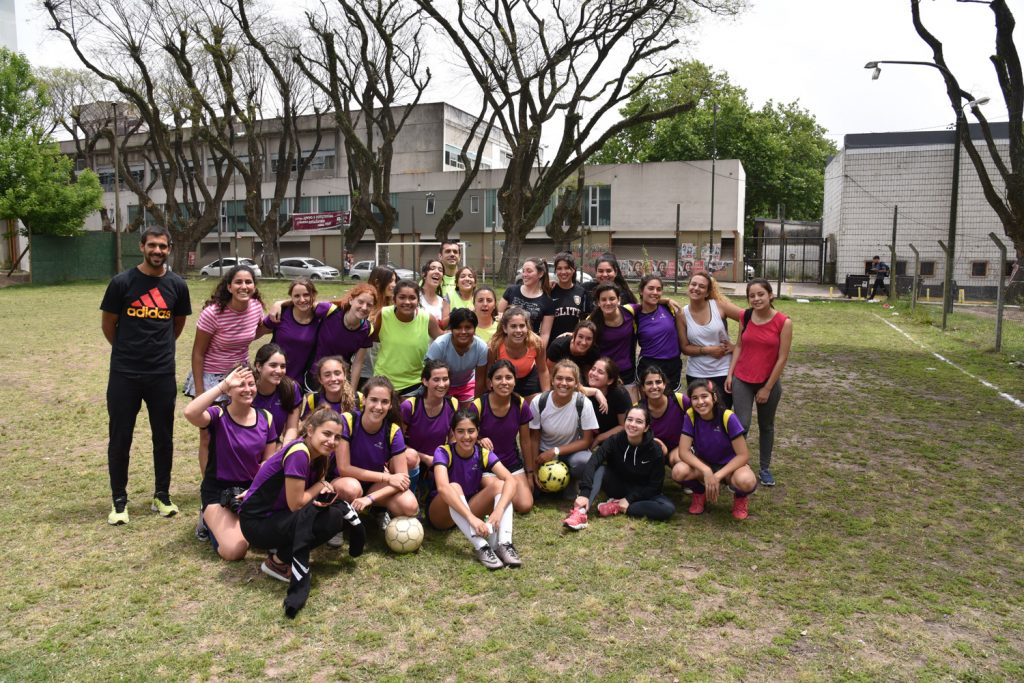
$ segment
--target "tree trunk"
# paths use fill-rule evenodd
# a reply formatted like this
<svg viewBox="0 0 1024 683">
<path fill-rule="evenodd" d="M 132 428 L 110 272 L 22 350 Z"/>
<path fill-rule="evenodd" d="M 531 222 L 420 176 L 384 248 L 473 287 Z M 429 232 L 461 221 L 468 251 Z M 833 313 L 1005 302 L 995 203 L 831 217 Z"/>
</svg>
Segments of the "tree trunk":
<svg viewBox="0 0 1024 683">
<path fill-rule="evenodd" d="M 497 272 L 498 280 L 507 283 L 514 283 L 522 246 L 524 241 L 516 227 L 506 223 L 504 230 L 505 243 L 502 249 L 502 254 L 499 268 Z"/>
</svg>

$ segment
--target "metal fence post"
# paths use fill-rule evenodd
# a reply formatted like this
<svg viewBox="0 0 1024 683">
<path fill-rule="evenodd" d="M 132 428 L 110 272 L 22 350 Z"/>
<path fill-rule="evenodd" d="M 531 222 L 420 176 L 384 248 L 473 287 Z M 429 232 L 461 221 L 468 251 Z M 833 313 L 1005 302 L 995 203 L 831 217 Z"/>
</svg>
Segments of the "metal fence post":
<svg viewBox="0 0 1024 683">
<path fill-rule="evenodd" d="M 996 244 L 1000 251 L 1000 265 L 997 283 L 996 335 L 995 350 L 1000 352 L 1001 348 L 1002 327 L 1004 305 L 1003 282 L 1003 278 L 1006 271 L 1007 251 L 1006 247 L 994 232 L 990 232 L 988 237 Z"/>
<path fill-rule="evenodd" d="M 912 281 L 911 304 L 911 311 L 915 311 L 918 294 L 919 262 L 920 258 L 919 253 L 915 246 L 910 242 L 909 247 L 914 254 L 914 268 Z"/>
<path fill-rule="evenodd" d="M 947 290 L 951 290 L 951 280 L 947 278 L 944 283 L 943 296 L 942 330 L 945 331 L 947 328 L 947 320 L 949 312 L 946 305 L 947 299 L 946 300 Z M 946 264 L 950 263 L 949 254 L 950 256 L 950 251 L 946 244 L 942 240 L 938 240 L 938 243 L 947 257 Z M 952 296 L 950 295 L 949 301 L 952 302 Z M 950 307 L 952 307 L 952 303 L 950 303 Z"/>
</svg>

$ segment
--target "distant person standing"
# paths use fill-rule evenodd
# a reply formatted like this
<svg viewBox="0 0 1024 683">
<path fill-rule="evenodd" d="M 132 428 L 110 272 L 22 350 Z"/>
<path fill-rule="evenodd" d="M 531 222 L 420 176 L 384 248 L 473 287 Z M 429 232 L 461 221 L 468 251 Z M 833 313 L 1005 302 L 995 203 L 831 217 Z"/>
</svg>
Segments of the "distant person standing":
<svg viewBox="0 0 1024 683">
<path fill-rule="evenodd" d="M 146 403 L 152 434 L 155 481 L 152 509 L 167 518 L 179 512 L 169 497 L 173 452 L 173 428 L 176 393 L 175 366 L 175 341 L 184 329 L 186 317 L 192 313 L 189 291 L 183 279 L 168 269 L 166 263 L 170 250 L 170 235 L 164 227 L 154 226 L 143 230 L 140 240 L 142 263 L 115 276 L 108 285 L 100 307 L 102 332 L 112 347 L 107 392 L 109 427 L 108 466 L 113 503 L 108 518 L 108 524 L 119 525 L 129 523 L 127 488 L 129 462 L 135 424 L 142 402 Z"/>
<path fill-rule="evenodd" d="M 439 253 L 439 260 L 442 262 L 444 270 L 439 292 L 442 297 L 451 297 L 458 292 L 457 274 L 461 258 L 461 248 L 458 241 L 449 239 L 442 242 Z"/>
<path fill-rule="evenodd" d="M 872 300 L 880 291 L 888 297 L 889 295 L 889 290 L 885 283 L 885 278 L 889 276 L 890 272 L 889 265 L 881 261 L 879 256 L 875 255 L 872 259 L 871 265 L 869 269 L 869 273 L 875 275 L 875 280 L 870 294 L 867 300 Z"/>
</svg>

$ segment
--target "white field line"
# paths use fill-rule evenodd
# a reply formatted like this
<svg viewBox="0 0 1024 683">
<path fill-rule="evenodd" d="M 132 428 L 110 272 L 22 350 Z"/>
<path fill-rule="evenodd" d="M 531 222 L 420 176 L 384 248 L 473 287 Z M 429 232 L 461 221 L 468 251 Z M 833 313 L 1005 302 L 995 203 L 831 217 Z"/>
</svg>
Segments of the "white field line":
<svg viewBox="0 0 1024 683">
<path fill-rule="evenodd" d="M 993 384 L 983 379 L 976 376 L 937 352 L 932 351 L 922 343 L 916 340 L 903 330 L 888 320 L 876 314 L 872 314 L 877 318 L 901 334 L 913 343 L 943 362 L 958 370 L 965 375 L 973 379 L 986 387 L 995 391 L 1002 398 L 1008 401 L 1020 409 L 1024 409 L 1024 402 L 1009 394 L 1001 390 Z"/>
</svg>

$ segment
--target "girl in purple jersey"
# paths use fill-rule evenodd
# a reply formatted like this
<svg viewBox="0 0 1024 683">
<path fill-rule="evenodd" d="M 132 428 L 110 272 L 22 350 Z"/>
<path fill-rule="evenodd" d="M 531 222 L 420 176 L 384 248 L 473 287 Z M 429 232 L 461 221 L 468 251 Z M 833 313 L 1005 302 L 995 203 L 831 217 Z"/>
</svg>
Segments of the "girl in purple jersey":
<svg viewBox="0 0 1024 683">
<path fill-rule="evenodd" d="M 361 408 L 361 397 L 346 380 L 346 371 L 343 359 L 338 356 L 331 356 L 321 359 L 315 369 L 317 382 L 321 388 L 317 391 L 306 394 L 301 405 L 300 420 L 304 418 L 319 408 L 325 406 L 331 408 L 340 414 L 353 411 Z"/>
<path fill-rule="evenodd" d="M 276 450 L 278 433 L 268 412 L 252 407 L 257 385 L 251 371 L 246 368 L 236 368 L 217 384 L 203 392 L 184 408 L 186 420 L 209 433 L 209 448 L 205 462 L 200 463 L 204 474 L 200 489 L 202 505 L 201 515 L 216 550 L 224 560 L 243 560 L 249 545 L 242 533 L 238 516 L 232 509 L 233 498 L 249 487 L 262 462 Z M 230 401 L 226 407 L 214 406 L 214 401 L 223 394 L 229 395 Z"/>
<path fill-rule="evenodd" d="M 684 316 L 677 310 L 675 304 L 662 298 L 663 287 L 661 279 L 655 275 L 646 275 L 641 280 L 641 303 L 633 306 L 637 324 L 637 339 L 640 350 L 640 358 L 637 365 L 641 370 L 649 365 L 656 365 L 661 368 L 668 379 L 667 388 L 675 392 L 679 387 L 682 374 L 681 347 L 680 339 L 686 339 Z"/>
<path fill-rule="evenodd" d="M 651 427 L 655 437 L 665 444 L 668 454 L 667 462 L 670 466 L 679 461 L 678 449 L 685 410 L 690 406 L 689 396 L 667 390 L 668 380 L 663 370 L 657 366 L 648 366 L 639 377 L 640 398 L 637 404 L 647 407 L 651 416 Z"/>
<path fill-rule="evenodd" d="M 310 552 L 347 529 L 350 556 L 357 557 L 362 553 L 366 533 L 356 512 L 345 501 L 338 501 L 332 485 L 325 480 L 331 455 L 339 441 L 342 430 L 341 417 L 331 409 L 323 408 L 310 415 L 300 428 L 301 439 L 289 442 L 263 463 L 243 499 L 239 513 L 242 532 L 248 542 L 262 548 L 273 548 L 260 568 L 269 577 L 290 584 L 284 603 L 286 617 L 293 618 L 306 602 L 310 587 Z"/>
<path fill-rule="evenodd" d="M 479 444 L 479 422 L 476 413 L 465 407 L 457 412 L 451 423 L 454 441 L 436 448 L 433 459 L 433 466 L 436 491 L 431 499 L 428 510 L 429 522 L 438 529 L 449 529 L 456 525 L 475 547 L 477 559 L 489 569 L 514 568 L 521 566 L 522 562 L 512 542 L 513 510 L 512 501 L 518 486 L 516 479 L 493 453 Z M 488 471 L 495 476 L 484 476 Z"/>
<path fill-rule="evenodd" d="M 307 372 L 315 361 L 314 354 L 317 347 L 317 338 L 324 318 L 332 308 L 329 302 L 316 302 L 317 289 L 310 279 L 300 278 L 293 281 L 289 287 L 289 299 L 272 304 L 263 320 L 262 334 L 268 331 L 273 333 L 271 341 L 281 347 L 289 360 L 288 367 L 288 376 L 301 385 L 305 382 Z"/>
<path fill-rule="evenodd" d="M 526 470 L 519 444 L 528 444 L 530 438 L 529 423 L 533 416 L 529 403 L 514 392 L 516 378 L 513 365 L 508 360 L 499 360 L 488 367 L 489 391 L 468 406 L 478 417 L 480 433 L 480 445 L 493 452 L 517 480 L 517 488 L 513 500 L 513 507 L 516 513 L 524 514 L 530 511 L 534 503 L 532 488 L 533 472 Z"/>
<path fill-rule="evenodd" d="M 409 461 L 418 459 L 417 451 L 406 447 L 393 386 L 387 378 L 378 376 L 370 379 L 365 386 L 365 407 L 362 412 L 354 411 L 343 415 L 343 433 L 336 451 L 337 476 L 332 483 L 339 496 L 350 503 L 358 513 L 373 507 L 385 508 L 388 513 L 397 516 L 416 516 L 419 503 L 410 487 Z M 382 514 L 381 527 L 387 526 Z"/>
<path fill-rule="evenodd" d="M 407 446 L 416 450 L 418 457 L 417 468 L 423 466 L 429 469 L 432 465 L 433 454 L 437 447 L 447 442 L 452 418 L 458 407 L 458 400 L 447 396 L 450 386 L 449 367 L 446 361 L 431 359 L 425 361 L 421 377 L 423 389 L 421 395 L 403 400 L 400 407 L 400 413 L 403 432 Z"/>
<path fill-rule="evenodd" d="M 257 393 L 253 401 L 253 407 L 269 411 L 279 433 L 278 442 L 282 443 L 293 440 L 297 435 L 300 408 L 303 396 L 299 385 L 286 374 L 287 360 L 281 348 L 276 344 L 268 343 L 258 349 L 254 359 L 254 375 L 257 380 Z"/>
<path fill-rule="evenodd" d="M 622 305 L 621 292 L 614 283 L 605 283 L 597 286 L 593 291 L 596 308 L 590 318 L 597 328 L 596 345 L 601 355 L 611 358 L 619 369 L 621 381 L 635 401 L 637 396 L 635 359 L 636 339 L 635 318 L 632 308 Z"/>
<path fill-rule="evenodd" d="M 737 415 L 721 405 L 715 385 L 707 379 L 690 382 L 687 391 L 693 408 L 685 414 L 678 451 L 680 460 L 673 466 L 671 476 L 677 482 L 686 482 L 694 492 L 689 514 L 700 514 L 704 511 L 706 502 L 717 503 L 721 484 L 727 484 L 734 493 L 732 512 L 734 518 L 741 520 L 748 517 L 748 496 L 757 487 L 757 480 L 749 464 L 749 454 L 744 437 L 746 432 Z"/>
<path fill-rule="evenodd" d="M 322 322 L 317 337 L 314 364 L 326 356 L 340 356 L 348 367 L 349 379 L 353 387 L 358 386 L 367 351 L 371 346 L 372 323 L 371 318 L 378 299 L 377 291 L 368 282 L 355 286 L 338 299 L 333 302 Z"/>
</svg>

